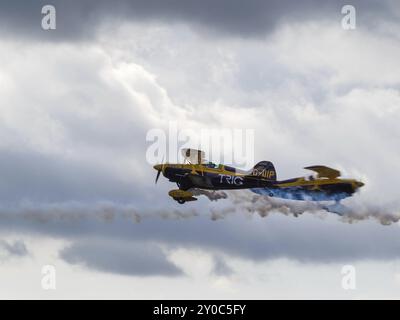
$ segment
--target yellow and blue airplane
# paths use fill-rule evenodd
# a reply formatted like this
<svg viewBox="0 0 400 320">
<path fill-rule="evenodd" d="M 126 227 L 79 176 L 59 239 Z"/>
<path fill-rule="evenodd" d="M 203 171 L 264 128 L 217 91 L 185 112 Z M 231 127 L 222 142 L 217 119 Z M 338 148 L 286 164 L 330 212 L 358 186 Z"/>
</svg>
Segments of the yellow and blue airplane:
<svg viewBox="0 0 400 320">
<path fill-rule="evenodd" d="M 304 168 L 316 172 L 317 176 L 301 177 L 279 181 L 273 164 L 269 161 L 262 161 L 258 163 L 249 171 L 244 171 L 222 164 L 217 165 L 211 162 L 205 161 L 204 152 L 199 150 L 191 149 L 183 149 L 182 152 L 185 160 L 183 164 L 158 164 L 153 167 L 157 171 L 156 184 L 161 173 L 171 182 L 176 183 L 179 189 L 170 190 L 169 194 L 173 199 L 182 204 L 188 201 L 197 201 L 190 189 L 218 190 L 249 189 L 258 194 L 267 196 L 293 200 L 318 201 L 333 201 L 338 202 L 343 199 L 351 196 L 365 184 L 354 179 L 345 179 L 339 178 L 341 174 L 340 171 L 321 165 L 308 166 Z"/>
</svg>

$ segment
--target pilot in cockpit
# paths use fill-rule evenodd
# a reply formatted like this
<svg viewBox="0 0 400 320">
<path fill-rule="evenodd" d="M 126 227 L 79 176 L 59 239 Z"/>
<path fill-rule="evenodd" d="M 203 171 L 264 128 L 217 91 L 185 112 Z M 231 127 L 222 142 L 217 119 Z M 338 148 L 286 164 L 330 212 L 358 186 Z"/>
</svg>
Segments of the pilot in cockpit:
<svg viewBox="0 0 400 320">
<path fill-rule="evenodd" d="M 212 168 L 217 168 L 218 167 L 215 163 L 211 162 L 209 162 L 205 164 L 206 167 L 210 168 L 214 169 Z"/>
</svg>

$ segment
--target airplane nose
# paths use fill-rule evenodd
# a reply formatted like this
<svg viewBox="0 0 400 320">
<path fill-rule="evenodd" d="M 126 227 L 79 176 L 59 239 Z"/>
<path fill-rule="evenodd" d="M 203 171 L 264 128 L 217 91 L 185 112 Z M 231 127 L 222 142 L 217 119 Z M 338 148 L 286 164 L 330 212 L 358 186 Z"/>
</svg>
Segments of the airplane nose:
<svg viewBox="0 0 400 320">
<path fill-rule="evenodd" d="M 158 165 L 154 165 L 153 168 L 158 171 L 161 171 L 162 169 L 162 165 L 160 164 L 156 164 Z"/>
</svg>

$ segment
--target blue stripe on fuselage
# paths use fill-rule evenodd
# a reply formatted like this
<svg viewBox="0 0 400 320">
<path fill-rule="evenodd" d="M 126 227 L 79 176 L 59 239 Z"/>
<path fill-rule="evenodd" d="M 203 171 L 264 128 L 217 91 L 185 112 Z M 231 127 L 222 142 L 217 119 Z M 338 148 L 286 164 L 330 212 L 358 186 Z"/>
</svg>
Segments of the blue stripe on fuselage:
<svg viewBox="0 0 400 320">
<path fill-rule="evenodd" d="M 327 193 L 322 191 L 314 190 L 306 190 L 299 188 L 252 188 L 251 191 L 257 194 L 261 195 L 265 195 L 273 197 L 292 200 L 311 201 L 333 201 L 331 200 L 337 201 L 341 200 L 350 196 L 350 194 L 343 192 L 331 193 Z"/>
</svg>

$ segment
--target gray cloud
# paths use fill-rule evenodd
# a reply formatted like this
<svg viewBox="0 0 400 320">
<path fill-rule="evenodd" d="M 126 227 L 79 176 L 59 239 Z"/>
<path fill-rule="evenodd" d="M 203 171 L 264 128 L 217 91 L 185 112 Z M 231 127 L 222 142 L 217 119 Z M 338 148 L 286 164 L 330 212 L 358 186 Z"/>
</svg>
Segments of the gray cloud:
<svg viewBox="0 0 400 320">
<path fill-rule="evenodd" d="M 159 246 L 149 243 L 122 241 L 115 241 L 96 239 L 81 239 L 60 251 L 60 257 L 67 262 L 73 264 L 80 264 L 96 270 L 126 275 L 143 276 L 154 276 L 158 275 L 169 276 L 181 275 L 181 271 L 175 266 L 167 260 L 165 255 L 162 251 Z"/>
<path fill-rule="evenodd" d="M 232 274 L 234 272 L 226 262 L 226 261 L 222 256 L 218 255 L 214 256 L 214 266 L 212 271 L 213 273 L 214 274 L 218 276 L 228 276 Z"/>
<path fill-rule="evenodd" d="M 29 253 L 25 244 L 24 241 L 20 240 L 12 241 L 14 242 L 9 242 L 4 240 L 0 240 L 0 258 L 1 260 L 6 259 L 12 257 L 23 257 L 28 255 Z"/>
<path fill-rule="evenodd" d="M 79 201 L 83 200 L 90 201 L 96 201 L 102 199 L 118 199 L 122 201 L 132 200 L 135 183 L 123 181 L 119 179 L 111 172 L 107 168 L 91 163 L 85 163 L 81 161 L 74 161 L 26 150 L 18 152 L 3 150 L 0 153 L 0 174 L 3 178 L 0 182 L 0 199 L 3 203 L 14 203 L 22 200 L 27 201 L 34 201 L 53 202 L 69 200 Z M 140 189 L 135 193 L 140 195 Z"/>
<path fill-rule="evenodd" d="M 50 2 L 30 0 L 31 1 L 0 1 L 0 24 L 4 33 L 17 33 L 23 36 L 33 36 L 48 40 L 61 40 L 84 39 L 90 37 L 102 23 L 107 22 L 118 24 L 127 21 L 135 23 L 146 21 L 164 23 L 184 23 L 194 26 L 199 30 L 206 30 L 206 33 L 245 36 L 251 36 L 265 35 L 282 22 L 308 19 L 313 21 L 323 19 L 336 20 L 340 23 L 340 9 L 347 1 L 329 1 L 324 2 L 313 0 L 294 1 L 284 0 L 252 0 L 244 2 L 239 0 L 227 0 L 211 1 L 155 0 L 145 1 L 135 0 L 101 1 L 87 0 L 71 3 L 60 0 L 50 1 L 57 8 L 57 31 L 51 32 L 45 32 L 40 28 L 41 14 L 41 7 Z M 366 25 L 373 25 L 376 19 L 392 19 L 395 12 L 391 9 L 397 3 L 389 0 L 384 2 L 364 1 L 358 0 L 351 3 L 358 9 L 359 23 Z"/>
</svg>

